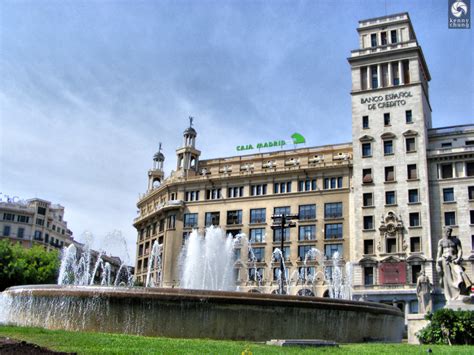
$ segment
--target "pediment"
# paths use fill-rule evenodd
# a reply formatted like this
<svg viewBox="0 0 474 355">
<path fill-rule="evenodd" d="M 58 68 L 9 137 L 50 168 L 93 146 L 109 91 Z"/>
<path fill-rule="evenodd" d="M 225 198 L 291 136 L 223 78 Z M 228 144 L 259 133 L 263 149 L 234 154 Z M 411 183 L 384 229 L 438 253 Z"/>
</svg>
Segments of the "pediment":
<svg viewBox="0 0 474 355">
<path fill-rule="evenodd" d="M 390 132 L 387 132 L 381 135 L 381 139 L 385 140 L 388 139 L 395 139 L 396 137 L 396 135 Z"/>
<path fill-rule="evenodd" d="M 359 264 L 377 264 L 377 260 L 375 258 L 371 257 L 363 257 L 363 258 L 359 260 Z"/>
<path fill-rule="evenodd" d="M 363 136 L 358 139 L 362 142 L 370 142 L 375 140 L 372 136 L 366 135 Z"/>
<path fill-rule="evenodd" d="M 403 133 L 403 134 L 405 137 L 410 136 L 417 136 L 418 134 L 419 133 L 413 130 L 408 130 Z"/>
<path fill-rule="evenodd" d="M 385 263 L 397 263 L 401 261 L 401 259 L 395 256 L 391 255 L 392 256 L 389 256 L 380 262 Z"/>
</svg>

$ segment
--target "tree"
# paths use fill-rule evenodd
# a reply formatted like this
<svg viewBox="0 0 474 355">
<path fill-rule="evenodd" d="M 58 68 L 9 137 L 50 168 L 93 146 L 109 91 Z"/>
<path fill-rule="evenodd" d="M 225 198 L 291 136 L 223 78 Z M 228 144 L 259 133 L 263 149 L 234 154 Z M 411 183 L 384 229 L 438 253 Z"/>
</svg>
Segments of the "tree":
<svg viewBox="0 0 474 355">
<path fill-rule="evenodd" d="M 14 243 L 3 239 L 0 243 L 0 292 L 8 287 L 18 285 L 33 284 L 56 283 L 60 263 L 58 251 L 47 251 L 43 248 L 39 246 L 35 246 L 29 249 L 23 248 L 20 244 Z"/>
</svg>

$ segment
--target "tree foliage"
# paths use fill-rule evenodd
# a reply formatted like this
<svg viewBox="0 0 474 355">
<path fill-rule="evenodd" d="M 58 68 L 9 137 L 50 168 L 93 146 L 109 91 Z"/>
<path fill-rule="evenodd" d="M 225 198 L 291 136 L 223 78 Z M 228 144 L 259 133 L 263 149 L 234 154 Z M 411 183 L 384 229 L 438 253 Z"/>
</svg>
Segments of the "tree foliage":
<svg viewBox="0 0 474 355">
<path fill-rule="evenodd" d="M 448 309 L 443 308 L 434 313 L 428 314 L 424 317 L 431 322 L 416 334 L 422 344 L 426 344 L 473 345 L 474 343 L 474 312 Z"/>
<path fill-rule="evenodd" d="M 58 251 L 47 251 L 43 248 L 39 246 L 35 246 L 29 249 L 24 248 L 20 245 L 3 239 L 0 243 L 0 292 L 8 287 L 18 285 L 35 284 L 56 283 L 60 263 Z"/>
</svg>

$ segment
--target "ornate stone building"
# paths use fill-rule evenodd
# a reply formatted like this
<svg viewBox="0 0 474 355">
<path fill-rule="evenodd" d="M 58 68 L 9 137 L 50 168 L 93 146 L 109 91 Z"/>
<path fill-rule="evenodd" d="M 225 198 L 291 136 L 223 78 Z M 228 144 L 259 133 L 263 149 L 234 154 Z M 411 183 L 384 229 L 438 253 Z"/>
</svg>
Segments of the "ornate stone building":
<svg viewBox="0 0 474 355">
<path fill-rule="evenodd" d="M 304 253 L 311 247 L 319 249 L 328 259 L 336 251 L 354 265 L 353 281 L 354 297 L 396 305 L 407 313 L 417 312 L 416 279 L 422 270 L 435 285 L 434 302 L 436 307 L 442 300 L 434 267 L 437 243 L 444 225 L 451 225 L 463 244 L 465 263 L 468 274 L 473 275 L 474 220 L 474 125 L 432 129 L 429 89 L 430 74 L 408 14 L 402 13 L 358 22 L 359 49 L 353 50 L 349 59 L 352 78 L 352 143 L 285 150 L 224 158 L 200 160 L 200 151 L 196 149 L 196 131 L 191 125 L 184 133 L 183 147 L 177 150 L 177 169 L 165 180 L 163 169 L 164 155 L 160 151 L 155 155 L 153 169 L 149 171 L 148 191 L 138 201 L 139 215 L 133 222 L 138 231 L 136 273 L 138 279 L 144 281 L 152 244 L 155 240 L 163 245 L 163 287 L 179 286 L 178 257 L 186 236 L 194 227 L 202 231 L 208 225 L 218 225 L 228 233 L 245 233 L 253 242 L 258 254 L 258 266 L 264 281 L 259 292 L 271 292 L 276 289 L 275 268 L 272 252 L 282 236 L 270 230 L 271 215 L 284 212 L 299 213 L 297 228 L 291 229 L 285 237 L 285 253 L 290 275 L 300 270 Z M 247 254 L 237 252 L 236 281 L 241 290 L 248 291 L 256 288 L 253 276 L 247 265 Z M 317 296 L 325 295 L 325 285 L 296 285 L 292 292 L 301 294 L 306 287 Z"/>
</svg>

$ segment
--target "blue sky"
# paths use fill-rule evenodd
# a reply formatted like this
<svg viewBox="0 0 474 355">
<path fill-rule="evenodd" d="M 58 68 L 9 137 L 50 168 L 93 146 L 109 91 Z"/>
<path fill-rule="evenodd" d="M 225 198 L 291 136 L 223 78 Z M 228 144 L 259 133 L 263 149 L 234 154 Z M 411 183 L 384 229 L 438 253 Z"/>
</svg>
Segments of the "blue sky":
<svg viewBox="0 0 474 355">
<path fill-rule="evenodd" d="M 236 155 L 236 145 L 281 138 L 286 139 L 295 131 L 302 133 L 310 146 L 351 141 L 350 73 L 347 58 L 358 45 L 356 27 L 359 20 L 408 10 L 431 73 L 430 92 L 434 126 L 473 123 L 474 100 L 473 75 L 473 30 L 451 30 L 447 28 L 447 1 L 378 1 L 113 1 L 3 1 L 0 5 L 0 192 L 25 199 L 37 196 L 65 205 L 68 224 L 79 240 L 86 229 L 99 238 L 116 229 L 123 232 L 134 260 L 136 234 L 132 226 L 138 195 L 146 190 L 147 174 L 159 141 L 163 142 L 167 174 L 175 167 L 175 150 L 182 142 L 182 132 L 188 126 L 188 115 L 194 116 L 198 147 L 202 152 L 202 158 Z"/>
</svg>

